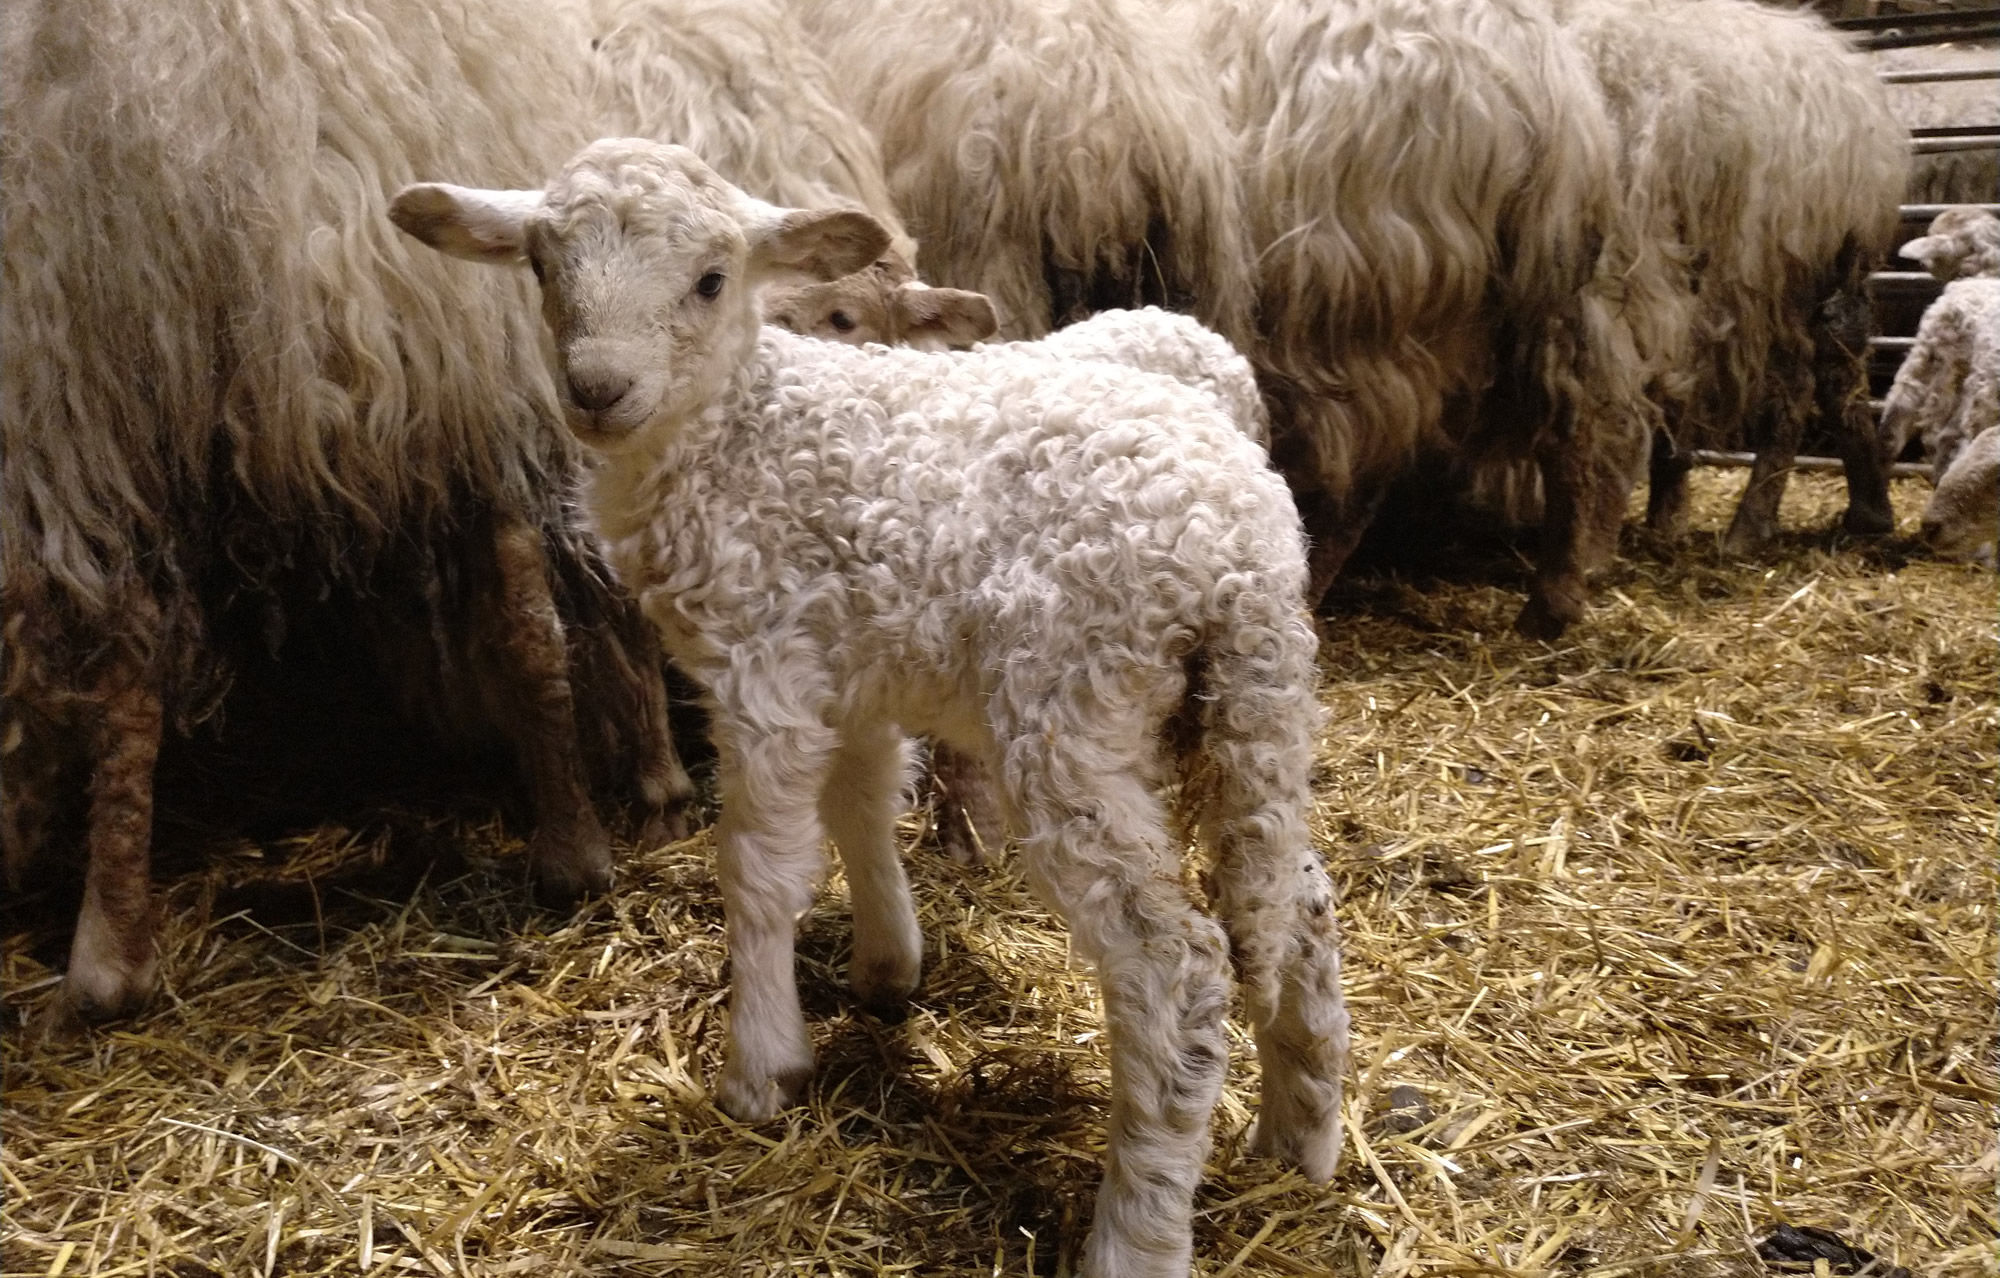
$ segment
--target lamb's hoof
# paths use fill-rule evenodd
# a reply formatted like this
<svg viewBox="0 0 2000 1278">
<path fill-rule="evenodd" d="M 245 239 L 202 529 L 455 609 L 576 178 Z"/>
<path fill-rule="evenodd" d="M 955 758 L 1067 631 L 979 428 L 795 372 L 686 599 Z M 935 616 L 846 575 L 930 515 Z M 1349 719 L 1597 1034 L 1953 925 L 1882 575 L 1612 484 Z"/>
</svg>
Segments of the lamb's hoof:
<svg viewBox="0 0 2000 1278">
<path fill-rule="evenodd" d="M 859 1004 L 873 1016 L 886 1021 L 900 1021 L 907 1015 L 907 1003 L 920 986 L 921 968 L 918 962 L 898 956 L 865 959 L 857 954 L 850 966 L 850 987 Z"/>
<path fill-rule="evenodd" d="M 538 831 L 530 845 L 530 861 L 537 899 L 553 908 L 568 910 L 588 898 L 609 893 L 614 881 L 614 872 L 608 837 L 592 822 L 592 828 L 573 837 L 565 838 L 549 830 Z"/>
<path fill-rule="evenodd" d="M 1261 1116 L 1253 1122 L 1249 1137 L 1249 1149 L 1254 1156 L 1274 1159 L 1282 1165 L 1295 1168 L 1307 1179 L 1319 1183 L 1329 1182 L 1337 1171 L 1342 1145 L 1342 1130 L 1338 1117 L 1321 1122 L 1266 1122 L 1266 1116 Z"/>
<path fill-rule="evenodd" d="M 1892 514 L 1881 510 L 1863 508 L 1850 505 L 1844 513 L 1842 521 L 1842 532 L 1850 536 L 1861 537 L 1874 537 L 1892 534 L 1896 530 Z"/>
<path fill-rule="evenodd" d="M 1570 625 L 1582 615 L 1581 605 L 1555 602 L 1539 593 L 1530 597 L 1514 621 L 1514 629 L 1525 638 L 1548 642 L 1559 638 Z"/>
<path fill-rule="evenodd" d="M 738 1121 L 750 1124 L 762 1123 L 774 1117 L 782 1110 L 797 1105 L 803 1096 L 812 1068 L 810 1057 L 770 1073 L 755 1071 L 741 1065 L 740 1058 L 732 1055 L 716 1082 L 714 1097 L 717 1106 Z"/>
</svg>

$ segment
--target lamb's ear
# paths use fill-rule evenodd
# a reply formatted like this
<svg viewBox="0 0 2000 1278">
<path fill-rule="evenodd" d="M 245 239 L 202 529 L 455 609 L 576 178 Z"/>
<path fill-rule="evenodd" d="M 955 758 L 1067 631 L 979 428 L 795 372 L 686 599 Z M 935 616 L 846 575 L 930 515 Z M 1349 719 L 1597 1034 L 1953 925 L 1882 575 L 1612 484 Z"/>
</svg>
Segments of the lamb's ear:
<svg viewBox="0 0 2000 1278">
<path fill-rule="evenodd" d="M 484 190 L 439 183 L 423 183 L 405 187 L 396 194 L 389 208 L 391 218 L 400 229 L 443 253 L 470 260 L 496 264 L 517 264 L 524 258 L 525 220 L 543 203 L 544 193 L 538 190 Z"/>
<path fill-rule="evenodd" d="M 1903 244 L 1898 251 L 1899 255 L 1909 260 L 1918 262 L 1929 268 L 1935 260 L 1941 259 L 1947 255 L 1950 242 L 1947 237 L 1926 235 Z"/>
<path fill-rule="evenodd" d="M 905 284 L 895 289 L 894 302 L 906 340 L 933 339 L 954 347 L 967 347 L 991 337 L 998 329 L 997 315 L 987 295 L 970 291 Z"/>
<path fill-rule="evenodd" d="M 871 216 L 857 210 L 785 210 L 745 196 L 741 218 L 749 249 L 749 262 L 753 273 L 780 274 L 795 273 L 826 282 L 862 269 L 882 255 L 890 241 L 889 232 Z"/>
</svg>

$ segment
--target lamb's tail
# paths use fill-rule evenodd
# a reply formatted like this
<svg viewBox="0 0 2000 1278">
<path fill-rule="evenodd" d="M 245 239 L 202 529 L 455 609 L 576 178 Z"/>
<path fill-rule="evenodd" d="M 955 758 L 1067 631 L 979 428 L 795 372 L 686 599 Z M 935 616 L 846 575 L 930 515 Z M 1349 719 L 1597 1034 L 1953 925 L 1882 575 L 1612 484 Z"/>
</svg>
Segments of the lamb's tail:
<svg viewBox="0 0 2000 1278">
<path fill-rule="evenodd" d="M 1323 713 L 1317 701 L 1316 637 L 1298 600 L 1246 589 L 1229 603 L 1230 623 L 1197 653 L 1191 666 L 1186 799 L 1214 859 L 1212 904 L 1227 926 L 1246 1005 L 1253 1021 L 1263 1072 L 1263 1101 L 1252 1145 L 1257 1152 L 1283 1158 L 1317 1179 L 1331 1176 L 1339 1158 L 1341 1087 L 1348 1056 L 1348 1020 L 1339 979 L 1339 945 L 1332 884 L 1308 830 L 1312 757 Z"/>
</svg>

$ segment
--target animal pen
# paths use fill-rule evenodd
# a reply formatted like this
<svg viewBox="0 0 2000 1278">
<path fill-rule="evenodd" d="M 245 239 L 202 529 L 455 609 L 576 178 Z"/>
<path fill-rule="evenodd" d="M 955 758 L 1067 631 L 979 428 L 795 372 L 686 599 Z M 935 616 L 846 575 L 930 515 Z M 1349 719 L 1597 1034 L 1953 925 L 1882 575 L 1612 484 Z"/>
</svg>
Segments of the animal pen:
<svg viewBox="0 0 2000 1278">
<path fill-rule="evenodd" d="M 1963 1278 L 2000 1273 L 1995 894 L 2000 885 L 2000 584 L 1990 569 L 1934 560 L 1908 535 L 1929 488 L 1908 472 L 1892 481 L 1899 534 L 1868 542 L 1840 536 L 1841 483 L 1808 461 L 1789 487 L 1778 542 L 1746 561 L 1717 549 L 1745 472 L 1697 469 L 1689 537 L 1669 549 L 1628 516 L 1619 555 L 1584 620 L 1551 644 L 1509 630 L 1530 566 L 1516 550 L 1458 543 L 1363 557 L 1337 584 L 1322 624 L 1313 834 L 1336 884 L 1356 1047 L 1342 1166 L 1326 1186 L 1246 1156 L 1256 1059 L 1240 1022 L 1195 1219 L 1196 1271 L 1209 1275 L 1490 1275 L 1494 1278 L 1740 1278 L 1777 1273 Z M 969 867 L 938 856 L 924 815 L 900 829 L 927 945 L 922 987 L 900 1020 L 863 1011 L 846 989 L 850 925 L 837 869 L 801 928 L 798 973 L 819 1060 L 804 1104 L 763 1125 L 737 1124 L 710 1101 L 725 1016 L 726 951 L 710 834 L 618 845 L 616 890 L 565 913 L 531 903 L 521 833 L 505 820 L 408 789 L 307 829 L 222 824 L 200 801 L 160 813 L 163 992 L 143 1016 L 82 1031 L 55 1024 L 72 911 L 61 887 L 4 901 L 0 1276 L 654 1275 L 1072 1273 L 1099 1175 L 1109 1074 L 1095 986 L 1007 856 Z M 1875 276 L 1877 394 L 1935 284 L 1892 270 Z M 1849 23 L 1864 41 L 1996 34 L 1988 11 Z M 1998 126 L 1916 138 L 1918 148 L 1992 147 Z M 1905 207 L 1905 239 L 1938 210 Z"/>
</svg>

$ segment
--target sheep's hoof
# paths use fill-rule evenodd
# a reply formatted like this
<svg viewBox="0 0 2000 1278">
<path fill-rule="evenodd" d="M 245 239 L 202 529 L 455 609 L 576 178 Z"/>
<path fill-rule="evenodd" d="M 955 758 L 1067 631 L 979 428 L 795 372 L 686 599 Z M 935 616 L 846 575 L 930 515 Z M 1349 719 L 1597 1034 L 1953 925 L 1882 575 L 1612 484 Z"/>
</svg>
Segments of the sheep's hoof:
<svg viewBox="0 0 2000 1278">
<path fill-rule="evenodd" d="M 1756 554 L 1775 537 L 1776 529 L 1768 523 L 1758 520 L 1746 520 L 1740 517 L 1733 520 L 1722 541 L 1721 548 L 1724 554 L 1733 557 L 1746 557 Z"/>
<path fill-rule="evenodd" d="M 663 805 L 642 805 L 632 837 L 635 846 L 644 849 L 651 849 L 682 841 L 693 833 L 694 824 L 688 803 L 673 801 Z"/>
<path fill-rule="evenodd" d="M 1581 616 L 1582 605 L 1567 602 L 1558 603 L 1540 593 L 1531 596 L 1518 615 L 1514 624 L 1515 631 L 1526 638 L 1544 641 L 1552 641 L 1560 637 L 1571 623 Z"/>
<path fill-rule="evenodd" d="M 538 899 L 554 908 L 569 909 L 588 898 L 609 892 L 615 880 L 608 838 L 593 819 L 586 830 L 568 838 L 551 829 L 539 830 L 530 843 L 530 863 Z"/>
<path fill-rule="evenodd" d="M 770 1073 L 754 1071 L 742 1065 L 739 1057 L 732 1054 L 716 1083 L 714 1099 L 719 1108 L 740 1122 L 751 1124 L 762 1123 L 774 1117 L 782 1110 L 797 1105 L 802 1097 L 812 1069 L 811 1058 Z"/>
<path fill-rule="evenodd" d="M 1886 510 L 1850 505 L 1842 517 L 1842 531 L 1847 535 L 1859 537 L 1870 537 L 1887 535 L 1895 532 L 1894 516 Z"/>
<path fill-rule="evenodd" d="M 125 1017 L 139 1012 L 152 998 L 158 989 L 158 961 L 153 956 L 138 964 L 110 961 L 93 961 L 73 955 L 69 970 L 62 984 L 61 1005 L 67 1016 L 83 1022 L 99 1022 Z"/>
</svg>

